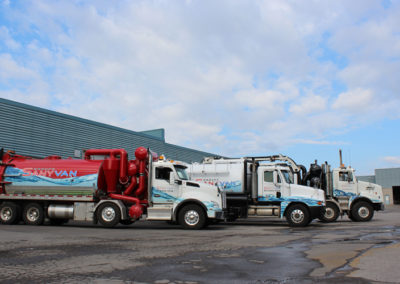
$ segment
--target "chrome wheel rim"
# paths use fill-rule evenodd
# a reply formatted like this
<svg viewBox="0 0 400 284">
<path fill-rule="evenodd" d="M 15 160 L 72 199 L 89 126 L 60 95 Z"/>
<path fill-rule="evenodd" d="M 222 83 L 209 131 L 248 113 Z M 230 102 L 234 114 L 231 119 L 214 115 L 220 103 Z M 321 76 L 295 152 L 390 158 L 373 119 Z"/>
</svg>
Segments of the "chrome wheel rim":
<svg viewBox="0 0 400 284">
<path fill-rule="evenodd" d="M 190 210 L 186 212 L 184 216 L 184 219 L 187 224 L 192 226 L 196 225 L 199 221 L 200 217 L 197 211 L 193 210 Z"/>
<path fill-rule="evenodd" d="M 331 208 L 326 208 L 325 217 L 325 218 L 329 219 L 333 218 L 334 214 L 334 210 Z"/>
<path fill-rule="evenodd" d="M 358 211 L 358 215 L 362 218 L 367 218 L 369 215 L 369 209 L 366 207 L 363 206 L 359 208 Z"/>
<path fill-rule="evenodd" d="M 10 220 L 12 216 L 12 212 L 11 208 L 7 207 L 3 207 L 5 208 L 2 208 L 0 215 L 1 215 L 1 219 L 5 221 L 6 221 Z"/>
<path fill-rule="evenodd" d="M 39 218 L 39 214 L 40 214 L 38 209 L 36 208 L 29 208 L 27 211 L 26 215 L 27 219 L 31 222 L 35 222 Z"/>
<path fill-rule="evenodd" d="M 107 222 L 109 222 L 113 221 L 116 215 L 116 213 L 114 209 L 115 208 L 109 207 L 105 207 L 102 211 L 102 219 Z"/>
<path fill-rule="evenodd" d="M 305 216 L 303 211 L 299 209 L 296 209 L 292 211 L 291 215 L 291 219 L 292 219 L 294 223 L 300 223 L 304 220 Z"/>
</svg>

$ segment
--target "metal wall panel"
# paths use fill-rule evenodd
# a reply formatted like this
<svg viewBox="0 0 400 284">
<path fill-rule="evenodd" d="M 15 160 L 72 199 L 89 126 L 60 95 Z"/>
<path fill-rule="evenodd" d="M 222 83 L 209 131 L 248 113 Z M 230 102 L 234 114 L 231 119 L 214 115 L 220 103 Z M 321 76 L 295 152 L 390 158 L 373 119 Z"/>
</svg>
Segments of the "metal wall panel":
<svg viewBox="0 0 400 284">
<path fill-rule="evenodd" d="M 359 181 L 363 181 L 367 182 L 374 183 L 376 184 L 376 180 L 374 175 L 371 175 L 367 176 L 357 176 L 357 178 Z"/>
<path fill-rule="evenodd" d="M 376 182 L 382 186 L 384 188 L 390 188 L 394 186 L 400 186 L 400 168 L 388 168 L 384 169 L 376 169 L 375 172 Z"/>
<path fill-rule="evenodd" d="M 168 158 L 188 162 L 199 162 L 206 156 L 216 156 L 214 154 L 178 146 L 164 142 L 163 136 L 159 137 L 132 131 L 96 122 L 35 107 L 0 98 L 0 147 L 9 150 L 14 150 L 19 154 L 37 157 L 43 157 L 51 155 L 59 155 L 64 158 L 69 157 L 74 157 L 75 150 L 80 150 L 94 148 L 123 148 L 127 150 L 130 158 L 133 159 L 135 149 L 140 146 L 148 147 L 159 154 L 165 154 Z"/>
</svg>

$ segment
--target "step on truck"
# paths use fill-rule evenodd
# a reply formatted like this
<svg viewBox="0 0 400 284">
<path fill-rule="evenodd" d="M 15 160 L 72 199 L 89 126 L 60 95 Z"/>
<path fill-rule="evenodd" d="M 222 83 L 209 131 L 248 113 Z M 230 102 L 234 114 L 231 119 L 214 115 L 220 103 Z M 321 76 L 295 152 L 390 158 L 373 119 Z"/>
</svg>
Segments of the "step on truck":
<svg viewBox="0 0 400 284">
<path fill-rule="evenodd" d="M 370 221 L 374 215 L 374 211 L 384 210 L 383 193 L 381 185 L 368 182 L 360 181 L 355 177 L 355 169 L 349 166 L 346 167 L 342 162 L 341 150 L 339 151 L 340 161 L 340 168 L 332 168 L 326 161 L 323 165 L 318 165 L 317 161 L 311 165 L 307 173 L 298 179 L 301 184 L 317 187 L 323 189 L 326 195 L 326 210 L 320 219 L 324 222 L 333 222 L 337 220 L 339 216 L 346 214 L 351 220 L 361 222 Z"/>
<path fill-rule="evenodd" d="M 215 220 L 223 220 L 225 199 L 217 187 L 188 180 L 185 164 L 179 162 L 158 159 L 158 155 L 143 147 L 138 147 L 135 152 L 136 159 L 128 161 L 128 153 L 123 149 L 92 149 L 85 151 L 84 159 L 63 159 L 59 156 L 50 156 L 42 159 L 38 159 L 0 150 L 0 220 L 2 224 L 15 224 L 21 221 L 29 225 L 42 225 L 48 218 L 51 224 L 61 225 L 69 220 L 84 221 L 91 221 L 107 227 L 113 227 L 118 224 L 128 225 L 138 220 L 162 220 L 178 223 L 185 229 L 200 229 Z"/>
<path fill-rule="evenodd" d="M 188 166 L 188 170 L 192 179 L 196 181 L 209 183 L 217 186 L 226 193 L 227 211 L 227 221 L 233 221 L 238 218 L 274 216 L 282 218 L 285 217 L 290 226 L 299 227 L 306 226 L 314 219 L 320 216 L 325 211 L 325 196 L 323 191 L 319 189 L 300 185 L 293 183 L 292 176 L 288 167 L 277 163 L 272 163 L 270 157 L 249 157 L 232 159 L 216 158 L 209 157 L 203 160 L 203 163 L 194 163 Z"/>
</svg>

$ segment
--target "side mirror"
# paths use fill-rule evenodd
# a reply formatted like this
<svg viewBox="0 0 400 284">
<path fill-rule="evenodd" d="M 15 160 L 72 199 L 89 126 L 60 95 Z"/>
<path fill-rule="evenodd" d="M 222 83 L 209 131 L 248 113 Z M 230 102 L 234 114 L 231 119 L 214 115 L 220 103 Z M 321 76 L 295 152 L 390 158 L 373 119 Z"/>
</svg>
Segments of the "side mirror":
<svg viewBox="0 0 400 284">
<path fill-rule="evenodd" d="M 174 185 L 175 183 L 175 176 L 173 171 L 169 172 L 169 183 L 170 185 Z"/>
</svg>

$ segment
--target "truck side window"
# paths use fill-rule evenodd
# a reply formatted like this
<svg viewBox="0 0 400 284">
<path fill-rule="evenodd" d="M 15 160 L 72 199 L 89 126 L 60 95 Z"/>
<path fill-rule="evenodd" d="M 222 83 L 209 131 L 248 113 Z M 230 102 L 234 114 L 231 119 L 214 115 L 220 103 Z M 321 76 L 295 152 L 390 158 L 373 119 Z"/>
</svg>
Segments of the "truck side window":
<svg viewBox="0 0 400 284">
<path fill-rule="evenodd" d="M 265 171 L 264 174 L 264 182 L 268 182 L 273 183 L 273 172 L 271 171 Z"/>
<path fill-rule="evenodd" d="M 351 173 L 347 172 L 339 172 L 339 181 L 346 181 L 351 182 L 353 181 L 353 177 Z"/>
<path fill-rule="evenodd" d="M 168 181 L 169 181 L 169 173 L 173 170 L 169 168 L 167 168 L 157 167 L 155 173 L 155 178 L 158 179 L 162 179 Z"/>
</svg>

